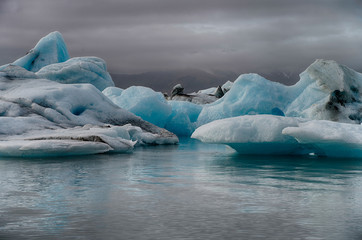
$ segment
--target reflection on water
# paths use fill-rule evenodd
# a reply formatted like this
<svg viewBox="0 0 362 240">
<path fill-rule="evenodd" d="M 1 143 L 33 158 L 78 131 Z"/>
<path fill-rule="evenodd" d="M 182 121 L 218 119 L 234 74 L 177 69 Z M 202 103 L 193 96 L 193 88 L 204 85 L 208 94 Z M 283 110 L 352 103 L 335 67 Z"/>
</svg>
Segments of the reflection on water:
<svg viewBox="0 0 362 240">
<path fill-rule="evenodd" d="M 242 156 L 236 154 L 222 145 L 206 145 L 197 141 L 184 139 L 178 146 L 147 147 L 136 150 L 133 154 L 99 155 L 73 158 L 49 159 L 0 159 L 0 239 L 267 239 L 362 239 L 362 159 L 348 159 Z"/>
</svg>

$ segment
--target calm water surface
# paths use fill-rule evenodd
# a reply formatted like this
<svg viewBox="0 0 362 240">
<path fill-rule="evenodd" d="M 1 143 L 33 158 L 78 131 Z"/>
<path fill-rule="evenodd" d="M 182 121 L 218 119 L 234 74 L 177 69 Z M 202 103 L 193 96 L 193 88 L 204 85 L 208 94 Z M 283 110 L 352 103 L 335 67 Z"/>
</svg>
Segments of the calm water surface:
<svg viewBox="0 0 362 240">
<path fill-rule="evenodd" d="M 0 239 L 259 239 L 362 239 L 362 159 L 335 159 L 306 157 L 302 158 L 290 157 L 259 157 L 241 156 L 220 145 L 206 145 L 196 141 L 183 139 L 179 146 L 171 146 L 139 148 L 132 154 L 100 155 L 73 158 L 41 159 L 0 159 Z"/>
</svg>

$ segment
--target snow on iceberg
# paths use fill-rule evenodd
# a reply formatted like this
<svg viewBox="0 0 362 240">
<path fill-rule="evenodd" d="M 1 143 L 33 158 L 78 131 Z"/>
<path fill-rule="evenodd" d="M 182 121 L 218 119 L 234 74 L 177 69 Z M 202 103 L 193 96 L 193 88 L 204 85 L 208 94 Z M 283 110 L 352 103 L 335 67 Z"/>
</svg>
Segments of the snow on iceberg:
<svg viewBox="0 0 362 240">
<path fill-rule="evenodd" d="M 25 57 L 20 61 L 16 61 L 12 64 L 5 65 L 0 68 L 0 156 L 19 156 L 23 157 L 76 155 L 109 152 L 126 152 L 131 150 L 135 144 L 174 144 L 178 142 L 178 137 L 166 130 L 158 127 L 115 105 L 103 94 L 98 90 L 114 84 L 107 72 L 104 61 L 93 57 L 67 59 L 68 54 L 64 43 L 59 33 L 52 33 L 40 41 L 32 52 L 41 58 L 35 58 L 30 66 L 26 61 L 30 59 L 30 55 Z"/>
<path fill-rule="evenodd" d="M 299 123 L 306 121 L 299 118 L 292 118 L 270 115 L 245 115 L 247 116 L 242 116 L 217 120 L 197 128 L 191 137 L 206 143 L 211 143 L 226 144 L 233 148 L 241 154 L 257 154 L 268 155 L 272 154 L 281 155 L 289 155 L 306 154 L 306 146 L 299 144 L 295 138 L 287 135 L 282 134 L 283 129 L 287 127 L 297 127 Z"/>
</svg>

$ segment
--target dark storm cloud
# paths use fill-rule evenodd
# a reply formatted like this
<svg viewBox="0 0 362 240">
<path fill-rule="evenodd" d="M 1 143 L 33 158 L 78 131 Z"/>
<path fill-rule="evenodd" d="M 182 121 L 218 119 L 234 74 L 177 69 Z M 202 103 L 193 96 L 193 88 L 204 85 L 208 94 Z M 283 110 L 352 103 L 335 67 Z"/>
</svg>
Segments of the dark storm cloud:
<svg viewBox="0 0 362 240">
<path fill-rule="evenodd" d="M 102 0 L 98 1 L 82 0 L 64 0 L 60 1 L 40 0 L 0 0 L 0 64 L 8 62 L 20 56 L 35 44 L 39 38 L 54 30 L 58 30 L 62 32 L 72 56 L 95 55 L 104 58 L 107 62 L 110 70 L 114 72 L 135 72 L 187 68 L 198 68 L 208 70 L 229 70 L 240 72 L 301 71 L 317 58 L 333 59 L 361 71 L 362 53 L 362 8 L 361 1 L 351 0 L 306 0 L 302 1 L 280 0 L 185 0 L 181 1 L 171 0 Z"/>
</svg>

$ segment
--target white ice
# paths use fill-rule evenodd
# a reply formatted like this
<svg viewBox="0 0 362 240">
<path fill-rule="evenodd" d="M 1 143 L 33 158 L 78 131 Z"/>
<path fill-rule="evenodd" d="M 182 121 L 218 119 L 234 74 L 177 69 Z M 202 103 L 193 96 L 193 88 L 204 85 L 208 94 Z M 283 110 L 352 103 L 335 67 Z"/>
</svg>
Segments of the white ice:
<svg viewBox="0 0 362 240">
<path fill-rule="evenodd" d="M 342 123 L 325 120 L 309 120 L 301 118 L 276 116 L 270 115 L 249 115 L 218 120 L 212 122 L 204 125 L 195 130 L 191 137 L 207 143 L 211 143 L 226 144 L 233 148 L 241 154 L 248 154 L 269 155 L 273 154 L 282 155 L 289 155 L 312 154 L 320 156 L 337 157 L 362 157 L 362 126 L 358 124 Z"/>
<path fill-rule="evenodd" d="M 317 155 L 333 157 L 362 157 L 362 126 L 358 124 L 341 123 L 323 120 L 315 120 L 302 123 L 294 127 L 288 127 L 283 130 L 283 134 L 285 135 L 294 137 L 297 141 L 303 144 L 308 144 L 314 148 Z"/>
<path fill-rule="evenodd" d="M 237 151 L 242 154 L 262 154 L 260 155 L 281 154 L 285 155 L 294 154 L 305 154 L 305 147 L 298 143 L 298 141 L 293 137 L 282 134 L 282 130 L 287 127 L 296 126 L 305 120 L 298 118 L 289 118 L 280 116 L 268 115 L 245 115 L 247 116 L 242 116 L 217 120 L 197 128 L 194 132 L 191 137 L 206 143 L 215 143 L 228 145 Z"/>
</svg>

